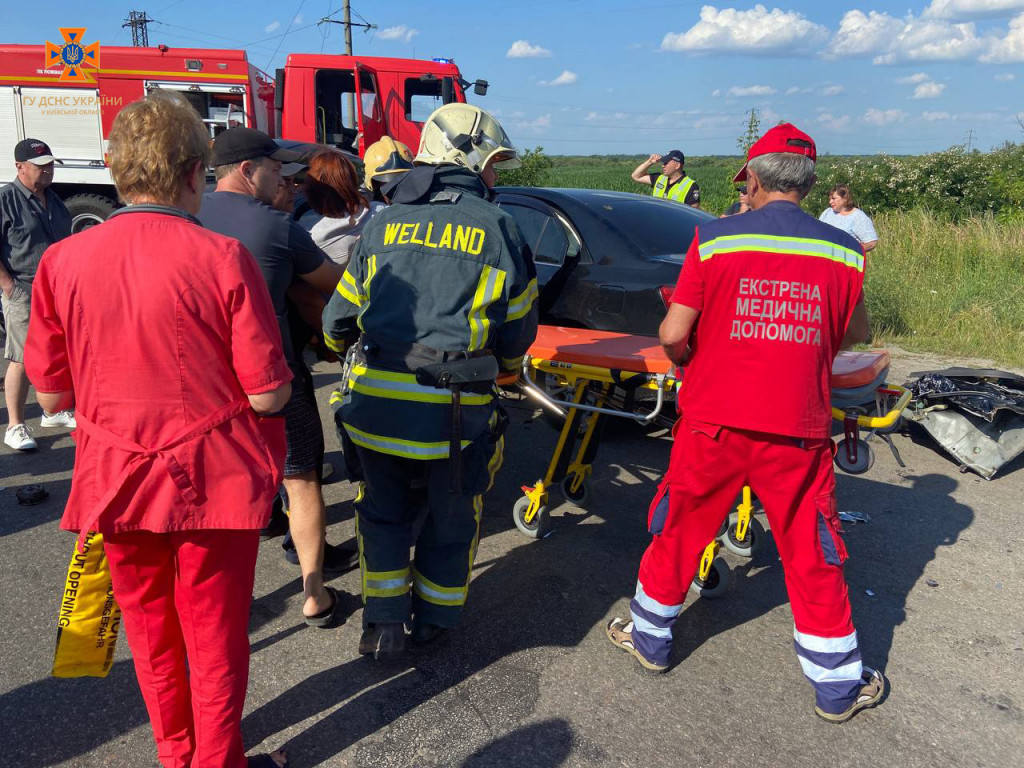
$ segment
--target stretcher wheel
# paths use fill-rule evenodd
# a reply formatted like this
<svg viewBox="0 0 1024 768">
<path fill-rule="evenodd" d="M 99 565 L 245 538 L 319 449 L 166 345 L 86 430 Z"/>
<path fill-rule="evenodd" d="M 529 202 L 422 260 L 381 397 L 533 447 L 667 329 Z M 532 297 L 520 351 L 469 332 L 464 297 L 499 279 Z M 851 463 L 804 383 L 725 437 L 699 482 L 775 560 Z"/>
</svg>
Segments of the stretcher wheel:
<svg viewBox="0 0 1024 768">
<path fill-rule="evenodd" d="M 699 577 L 695 577 L 690 588 L 701 597 L 712 600 L 722 597 L 727 590 L 731 577 L 730 571 L 724 560 L 716 557 L 712 562 L 711 568 L 705 581 L 701 581 Z"/>
<path fill-rule="evenodd" d="M 734 513 L 729 516 L 729 526 L 725 536 L 721 540 L 724 547 L 731 552 L 745 558 L 752 558 L 760 549 L 763 545 L 766 534 L 764 527 L 756 518 L 752 516 L 747 527 L 745 538 L 741 541 L 736 538 L 736 532 L 738 515 Z"/>
<path fill-rule="evenodd" d="M 856 439 L 856 461 L 850 462 L 847 452 L 847 438 L 838 441 L 837 452 L 834 459 L 835 465 L 848 474 L 858 475 L 867 472 L 874 463 L 874 452 L 868 443 L 861 439 Z"/>
<path fill-rule="evenodd" d="M 530 506 L 530 498 L 523 496 L 515 503 L 513 511 L 514 522 L 519 531 L 531 538 L 539 538 L 543 536 L 546 530 L 549 519 L 549 514 L 546 505 L 541 506 L 530 522 L 525 521 L 525 516 Z"/>
<path fill-rule="evenodd" d="M 577 490 L 575 492 L 571 490 L 573 484 L 574 476 L 569 475 L 562 479 L 560 486 L 563 495 L 567 500 L 580 507 L 585 507 L 590 495 L 589 483 L 584 479 Z"/>
</svg>

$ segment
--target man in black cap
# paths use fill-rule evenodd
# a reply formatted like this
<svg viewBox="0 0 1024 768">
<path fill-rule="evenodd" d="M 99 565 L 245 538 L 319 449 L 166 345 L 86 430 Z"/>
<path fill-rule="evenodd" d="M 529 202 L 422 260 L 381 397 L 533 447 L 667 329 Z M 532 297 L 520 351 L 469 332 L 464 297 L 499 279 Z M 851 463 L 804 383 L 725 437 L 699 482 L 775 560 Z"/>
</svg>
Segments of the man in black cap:
<svg viewBox="0 0 1024 768">
<path fill-rule="evenodd" d="M 285 356 L 294 375 L 291 398 L 283 410 L 288 441 L 283 485 L 288 498 L 289 524 L 302 573 L 305 598 L 303 613 L 309 625 L 321 627 L 332 625 L 339 602 L 337 593 L 324 585 L 326 512 L 319 477 L 323 462 L 324 439 L 311 376 L 290 333 L 287 296 L 289 287 L 296 278 L 309 284 L 322 294 L 329 295 L 335 290 L 343 271 L 314 244 L 309 234 L 289 214 L 271 207 L 282 183 L 282 163 L 296 163 L 302 155 L 280 147 L 265 133 L 245 127 L 233 127 L 219 134 L 213 143 L 213 162 L 217 183 L 216 190 L 206 194 L 198 217 L 206 228 L 240 241 L 254 256 L 263 274 L 277 315 Z M 355 553 L 329 547 L 330 570 L 352 567 L 358 562 Z"/>
<path fill-rule="evenodd" d="M 13 150 L 17 175 L 13 183 L 0 189 L 0 290 L 6 337 L 4 353 L 8 363 L 4 385 L 9 422 L 4 439 L 6 445 L 16 450 L 29 451 L 38 447 L 23 419 L 29 384 L 24 367 L 24 351 L 29 321 L 32 283 L 44 251 L 51 245 L 71 234 L 71 216 L 64 204 L 52 189 L 55 159 L 48 145 L 40 140 L 28 138 L 18 143 Z M 43 415 L 40 423 L 42 427 L 60 426 L 75 427 L 74 415 L 69 411 Z"/>
<path fill-rule="evenodd" d="M 673 149 L 663 155 L 652 154 L 632 172 L 631 178 L 636 182 L 653 187 L 653 197 L 665 198 L 700 208 L 700 186 L 691 178 L 686 175 L 684 170 L 685 156 L 679 149 Z M 658 163 L 662 165 L 661 174 L 649 172 L 650 167 Z"/>
</svg>

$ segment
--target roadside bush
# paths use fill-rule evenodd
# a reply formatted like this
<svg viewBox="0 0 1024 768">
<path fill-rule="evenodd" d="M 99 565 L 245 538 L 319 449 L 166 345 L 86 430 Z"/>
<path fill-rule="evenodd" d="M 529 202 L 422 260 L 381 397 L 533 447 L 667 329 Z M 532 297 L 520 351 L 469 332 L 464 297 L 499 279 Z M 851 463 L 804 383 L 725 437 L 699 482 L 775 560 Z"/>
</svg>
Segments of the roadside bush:
<svg viewBox="0 0 1024 768">
<path fill-rule="evenodd" d="M 539 146 L 533 149 L 528 149 L 520 153 L 520 158 L 522 162 L 522 167 L 514 170 L 499 170 L 497 184 L 505 186 L 529 186 L 533 187 L 546 186 L 549 171 L 552 167 L 552 160 L 544 154 L 543 148 Z"/>
</svg>

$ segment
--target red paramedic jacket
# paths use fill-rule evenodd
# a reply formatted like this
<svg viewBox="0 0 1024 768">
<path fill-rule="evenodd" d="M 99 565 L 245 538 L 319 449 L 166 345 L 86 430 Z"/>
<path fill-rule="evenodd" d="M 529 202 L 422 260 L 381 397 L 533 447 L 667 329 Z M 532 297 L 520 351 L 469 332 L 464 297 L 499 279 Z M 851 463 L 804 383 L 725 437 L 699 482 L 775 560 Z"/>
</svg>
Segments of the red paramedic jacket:
<svg viewBox="0 0 1024 768">
<path fill-rule="evenodd" d="M 693 359 L 685 371 L 680 403 L 687 419 L 733 428 L 803 438 L 827 438 L 830 434 L 830 380 L 832 363 L 844 336 L 854 308 L 862 296 L 866 255 L 855 238 L 810 216 L 794 203 L 779 200 L 747 213 L 710 222 L 699 228 L 686 257 L 672 301 L 699 310 Z"/>
</svg>

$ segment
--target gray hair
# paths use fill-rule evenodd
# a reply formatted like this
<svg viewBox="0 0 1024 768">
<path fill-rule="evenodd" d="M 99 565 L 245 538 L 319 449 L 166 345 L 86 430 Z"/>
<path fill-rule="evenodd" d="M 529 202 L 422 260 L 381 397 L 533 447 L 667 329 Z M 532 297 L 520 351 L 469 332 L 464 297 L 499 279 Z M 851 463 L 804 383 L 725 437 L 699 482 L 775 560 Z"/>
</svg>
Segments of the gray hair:
<svg viewBox="0 0 1024 768">
<path fill-rule="evenodd" d="M 808 157 L 791 153 L 770 153 L 753 158 L 748 163 L 748 169 L 756 174 L 762 187 L 768 192 L 787 192 L 796 191 L 800 193 L 801 198 L 808 194 L 815 181 L 815 163 Z"/>
</svg>

